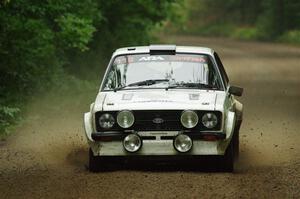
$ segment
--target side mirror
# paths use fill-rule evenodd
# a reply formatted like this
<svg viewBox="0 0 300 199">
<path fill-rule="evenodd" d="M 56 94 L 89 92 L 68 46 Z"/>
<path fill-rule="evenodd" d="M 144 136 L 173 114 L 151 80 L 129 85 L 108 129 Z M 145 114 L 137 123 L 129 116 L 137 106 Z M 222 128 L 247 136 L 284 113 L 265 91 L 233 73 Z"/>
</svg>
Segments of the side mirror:
<svg viewBox="0 0 300 199">
<path fill-rule="evenodd" d="M 237 96 L 242 96 L 243 92 L 243 88 L 234 86 L 230 86 L 229 91 L 230 94 Z"/>
</svg>

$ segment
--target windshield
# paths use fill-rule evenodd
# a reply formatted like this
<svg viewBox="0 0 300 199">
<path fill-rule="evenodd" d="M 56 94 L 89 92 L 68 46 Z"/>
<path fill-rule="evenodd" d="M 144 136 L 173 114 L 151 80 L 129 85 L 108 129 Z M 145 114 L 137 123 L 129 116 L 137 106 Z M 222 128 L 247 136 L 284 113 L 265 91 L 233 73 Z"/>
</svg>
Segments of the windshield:
<svg viewBox="0 0 300 199">
<path fill-rule="evenodd" d="M 115 58 L 108 72 L 104 82 L 103 89 L 104 91 L 120 89 L 129 89 L 152 88 L 200 88 L 222 90 L 221 82 L 220 78 L 211 61 L 207 55 L 193 54 L 160 55 L 140 54 L 133 54 L 131 55 L 123 55 Z"/>
</svg>

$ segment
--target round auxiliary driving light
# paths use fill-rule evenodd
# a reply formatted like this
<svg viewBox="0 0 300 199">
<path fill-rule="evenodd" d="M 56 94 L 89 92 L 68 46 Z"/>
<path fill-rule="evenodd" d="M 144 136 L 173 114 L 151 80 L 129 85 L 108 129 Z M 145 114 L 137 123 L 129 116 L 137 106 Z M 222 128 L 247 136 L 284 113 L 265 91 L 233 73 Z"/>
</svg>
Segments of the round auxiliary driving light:
<svg viewBox="0 0 300 199">
<path fill-rule="evenodd" d="M 99 119 L 99 123 L 101 127 L 105 129 L 112 128 L 115 122 L 115 121 L 114 117 L 110 114 L 108 113 L 104 113 L 106 114 L 101 115 Z"/>
<path fill-rule="evenodd" d="M 188 136 L 184 134 L 180 134 L 176 137 L 175 138 L 173 144 L 175 149 L 179 152 L 187 152 L 192 148 L 193 144 L 192 139 Z"/>
<path fill-rule="evenodd" d="M 117 118 L 117 122 L 120 127 L 124 128 L 128 128 L 132 126 L 134 122 L 134 116 L 132 112 L 130 111 L 122 111 L 118 113 Z"/>
<path fill-rule="evenodd" d="M 202 122 L 205 127 L 210 129 L 215 127 L 217 125 L 218 121 L 218 120 L 217 116 L 213 113 L 208 113 L 204 114 L 202 118 Z"/>
<path fill-rule="evenodd" d="M 138 151 L 141 147 L 142 145 L 142 141 L 140 137 L 138 135 L 134 134 L 130 134 L 126 136 L 123 141 L 123 145 L 126 150 L 126 151 L 130 152 L 134 152 Z"/>
<path fill-rule="evenodd" d="M 198 123 L 198 116 L 195 112 L 190 110 L 187 110 L 183 112 L 181 116 L 181 121 L 182 125 L 186 128 L 194 128 Z"/>
</svg>

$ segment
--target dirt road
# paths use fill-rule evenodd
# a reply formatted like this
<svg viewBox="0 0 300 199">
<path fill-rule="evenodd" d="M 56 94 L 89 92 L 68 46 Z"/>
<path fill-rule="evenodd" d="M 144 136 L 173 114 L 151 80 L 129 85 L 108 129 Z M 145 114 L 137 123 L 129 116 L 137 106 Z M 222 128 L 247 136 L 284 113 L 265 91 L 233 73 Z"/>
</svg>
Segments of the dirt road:
<svg viewBox="0 0 300 199">
<path fill-rule="evenodd" d="M 152 169 L 150 164 L 147 171 L 136 168 L 94 174 L 87 171 L 85 167 L 87 160 L 87 145 L 83 134 L 82 123 L 82 113 L 89 109 L 89 104 L 95 94 L 78 93 L 79 98 L 68 98 L 59 95 L 55 100 L 48 96 L 29 105 L 25 123 L 18 128 L 16 133 L 5 141 L 0 141 L 0 198 L 300 198 L 300 79 L 300 48 L 276 44 L 251 43 L 217 39 L 206 39 L 194 37 L 172 37 L 167 40 L 172 43 L 191 45 L 209 46 L 217 50 L 223 59 L 231 80 L 231 84 L 245 87 L 244 95 L 241 99 L 245 107 L 245 116 L 241 131 L 241 152 L 237 170 L 234 174 L 191 170 L 177 170 L 165 168 L 161 170 Z"/>
</svg>

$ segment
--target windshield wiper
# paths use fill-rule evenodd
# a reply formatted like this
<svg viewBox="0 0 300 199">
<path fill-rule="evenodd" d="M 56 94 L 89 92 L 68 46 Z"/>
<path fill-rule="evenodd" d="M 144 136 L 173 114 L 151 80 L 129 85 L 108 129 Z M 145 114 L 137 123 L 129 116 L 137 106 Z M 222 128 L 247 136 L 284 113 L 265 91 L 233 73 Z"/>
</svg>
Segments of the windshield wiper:
<svg viewBox="0 0 300 199">
<path fill-rule="evenodd" d="M 216 90 L 219 88 L 214 87 L 211 85 L 200 83 L 176 83 L 178 84 L 170 85 L 166 88 L 166 90 L 176 88 L 191 88 L 206 89 L 211 89 Z"/>
<path fill-rule="evenodd" d="M 127 87 L 140 86 L 148 86 L 163 82 L 169 82 L 169 79 L 148 79 L 150 80 L 145 80 L 132 83 L 125 86 L 118 87 L 114 89 L 115 92 L 119 90 L 121 90 Z"/>
<path fill-rule="evenodd" d="M 132 87 L 130 86 L 147 86 L 156 84 L 162 82 L 169 82 L 169 79 L 150 79 L 148 80 L 141 81 L 133 83 L 132 83 L 126 86 Z"/>
</svg>

